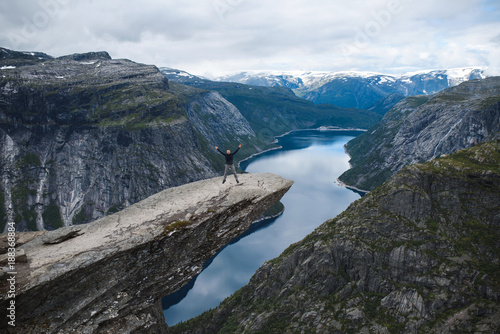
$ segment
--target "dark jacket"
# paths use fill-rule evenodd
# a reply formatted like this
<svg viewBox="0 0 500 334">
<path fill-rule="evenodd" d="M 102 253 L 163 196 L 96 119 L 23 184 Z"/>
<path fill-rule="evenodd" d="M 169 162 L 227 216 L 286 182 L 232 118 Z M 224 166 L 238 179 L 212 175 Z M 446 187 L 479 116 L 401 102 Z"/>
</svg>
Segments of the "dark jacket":
<svg viewBox="0 0 500 334">
<path fill-rule="evenodd" d="M 238 152 L 240 148 L 238 147 L 235 151 L 229 154 L 223 152 L 218 149 L 216 150 L 220 151 L 218 152 L 225 156 L 227 166 L 228 165 L 232 165 L 233 163 L 233 156 Z"/>
</svg>

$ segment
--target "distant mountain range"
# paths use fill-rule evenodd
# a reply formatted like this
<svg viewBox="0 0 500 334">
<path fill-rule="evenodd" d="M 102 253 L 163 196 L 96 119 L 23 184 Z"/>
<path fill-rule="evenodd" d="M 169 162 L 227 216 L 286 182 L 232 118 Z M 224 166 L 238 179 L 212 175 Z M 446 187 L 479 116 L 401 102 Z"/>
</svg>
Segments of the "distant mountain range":
<svg viewBox="0 0 500 334">
<path fill-rule="evenodd" d="M 444 70 L 433 70 L 409 73 L 398 76 L 371 72 L 348 71 L 340 72 L 310 72 L 290 71 L 286 72 L 272 71 L 245 71 L 219 77 L 214 81 L 236 82 L 250 85 L 265 86 L 283 86 L 292 89 L 297 96 L 302 97 L 318 104 L 323 103 L 328 103 L 347 108 L 370 109 L 383 98 L 393 94 L 397 94 L 403 97 L 418 95 L 429 95 L 472 79 L 486 78 L 484 69 L 480 68 L 467 67 Z M 178 75 L 188 75 L 184 71 Z"/>
</svg>

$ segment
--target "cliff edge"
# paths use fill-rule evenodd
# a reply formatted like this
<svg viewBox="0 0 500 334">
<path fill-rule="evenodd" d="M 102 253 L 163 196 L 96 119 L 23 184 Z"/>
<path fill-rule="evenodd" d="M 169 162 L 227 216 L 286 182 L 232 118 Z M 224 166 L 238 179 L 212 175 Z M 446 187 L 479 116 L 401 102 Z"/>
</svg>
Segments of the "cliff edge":
<svg viewBox="0 0 500 334">
<path fill-rule="evenodd" d="M 177 290 L 202 270 L 203 263 L 232 239 L 245 231 L 255 218 L 267 210 L 283 196 L 293 183 L 274 174 L 241 174 L 239 185 L 230 180 L 224 185 L 221 177 L 191 183 L 162 191 L 119 212 L 88 224 L 61 228 L 38 237 L 18 248 L 25 253 L 27 262 L 16 262 L 16 333 L 166 333 L 168 328 L 164 321 L 161 305 L 161 298 Z M 2 293 L 1 308 L 6 308 L 10 301 Z"/>
</svg>

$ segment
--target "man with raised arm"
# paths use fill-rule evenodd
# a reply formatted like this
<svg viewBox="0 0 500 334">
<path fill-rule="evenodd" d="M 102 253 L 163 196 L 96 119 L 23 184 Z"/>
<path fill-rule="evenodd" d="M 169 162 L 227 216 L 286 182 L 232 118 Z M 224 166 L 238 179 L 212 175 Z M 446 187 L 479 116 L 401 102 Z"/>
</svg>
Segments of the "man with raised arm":
<svg viewBox="0 0 500 334">
<path fill-rule="evenodd" d="M 225 183 L 227 175 L 229 168 L 233 169 L 232 170 L 237 183 L 239 183 L 239 182 L 234 165 L 233 158 L 234 155 L 238 152 L 242 145 L 240 143 L 238 147 L 232 154 L 230 150 L 227 150 L 226 153 L 223 152 L 219 150 L 218 146 L 215 146 L 215 149 L 220 153 L 225 156 L 226 162 L 224 176 L 222 183 Z"/>
</svg>

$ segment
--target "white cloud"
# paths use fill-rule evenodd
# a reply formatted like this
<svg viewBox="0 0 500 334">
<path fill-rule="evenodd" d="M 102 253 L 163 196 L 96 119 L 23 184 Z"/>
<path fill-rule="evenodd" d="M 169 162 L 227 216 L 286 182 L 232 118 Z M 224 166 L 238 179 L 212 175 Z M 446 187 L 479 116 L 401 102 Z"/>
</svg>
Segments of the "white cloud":
<svg viewBox="0 0 500 334">
<path fill-rule="evenodd" d="M 314 70 L 345 70 L 354 69 L 384 72 L 465 66 L 499 66 L 500 9 L 497 2 L 488 0 L 449 0 L 437 2 L 429 0 L 376 0 L 372 1 L 354 0 L 347 2 L 312 0 L 180 0 L 130 1 L 108 0 L 104 1 L 86 0 L 26 0 L 0 3 L 0 45 L 11 49 L 39 51 L 56 56 L 78 52 L 106 50 L 115 58 L 127 58 L 140 62 L 179 68 L 197 74 L 214 73 L 247 69 Z"/>
</svg>

